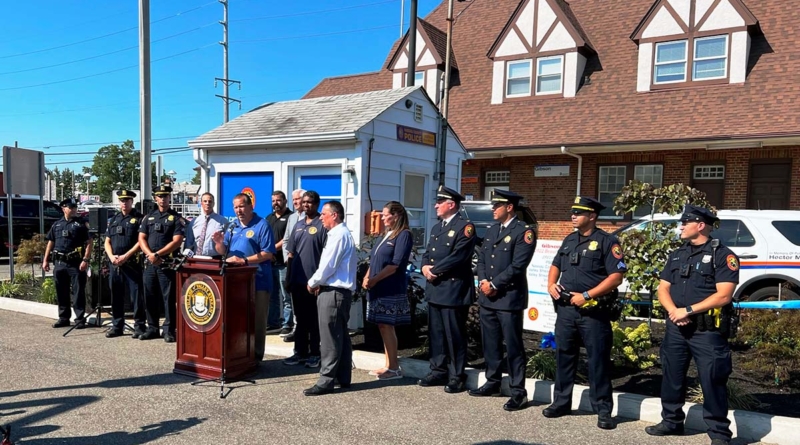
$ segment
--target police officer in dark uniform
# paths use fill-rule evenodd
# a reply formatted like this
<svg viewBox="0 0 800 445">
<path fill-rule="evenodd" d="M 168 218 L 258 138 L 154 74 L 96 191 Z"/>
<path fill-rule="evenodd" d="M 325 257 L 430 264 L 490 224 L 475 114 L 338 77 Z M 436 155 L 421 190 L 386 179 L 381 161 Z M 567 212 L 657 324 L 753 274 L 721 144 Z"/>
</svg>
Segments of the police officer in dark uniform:
<svg viewBox="0 0 800 445">
<path fill-rule="evenodd" d="M 124 298 L 130 298 L 134 314 L 134 329 L 133 338 L 139 338 L 146 330 L 145 305 L 142 290 L 142 274 L 141 259 L 138 242 L 139 230 L 142 219 L 141 213 L 133 208 L 133 199 L 137 196 L 134 192 L 125 189 L 116 191 L 120 204 L 120 212 L 113 217 L 108 225 L 104 246 L 110 267 L 109 285 L 111 290 L 112 326 L 105 336 L 111 338 L 123 335 L 125 326 L 124 317 Z"/>
<path fill-rule="evenodd" d="M 46 236 L 47 244 L 42 265 L 42 269 L 46 272 L 50 270 L 49 262 L 50 256 L 55 264 L 54 277 L 57 295 L 59 318 L 52 328 L 69 327 L 70 309 L 70 296 L 72 301 L 72 308 L 75 313 L 75 323 L 76 329 L 83 329 L 85 325 L 85 289 L 87 276 L 86 271 L 89 266 L 92 249 L 92 238 L 89 232 L 89 224 L 77 216 L 77 201 L 73 198 L 67 198 L 60 202 L 65 218 L 54 223 Z"/>
<path fill-rule="evenodd" d="M 665 337 L 661 347 L 661 357 L 663 376 L 661 392 L 663 422 L 646 428 L 647 433 L 654 436 L 683 435 L 685 415 L 682 408 L 685 402 L 687 372 L 690 359 L 694 359 L 704 398 L 703 415 L 713 445 L 729 444 L 732 436 L 728 414 L 727 380 L 732 370 L 731 354 L 728 339 L 731 334 L 732 296 L 739 279 L 739 258 L 729 249 L 709 236 L 718 219 L 707 209 L 687 205 L 681 218 L 681 239 L 686 242 L 671 254 L 662 273 L 658 293 L 659 302 L 668 314 Z"/>
<path fill-rule="evenodd" d="M 466 323 L 469 307 L 474 301 L 475 294 L 474 279 L 471 262 L 476 239 L 474 225 L 460 216 L 459 209 L 460 203 L 465 197 L 447 187 L 439 186 L 435 207 L 437 215 L 442 221 L 433 226 L 427 247 L 422 259 L 422 272 L 427 281 L 426 290 L 426 299 L 428 303 L 430 354 L 430 373 L 418 381 L 419 386 L 443 386 L 446 393 L 457 393 L 465 390 L 465 374 L 467 343 Z"/>
<path fill-rule="evenodd" d="M 523 314 L 528 302 L 527 268 L 533 256 L 536 244 L 536 235 L 533 228 L 516 218 L 516 210 L 522 197 L 514 192 L 495 189 L 492 195 L 493 218 L 499 222 L 487 230 L 478 256 L 477 272 L 479 283 L 479 305 L 483 347 L 486 364 L 486 384 L 468 392 L 472 397 L 499 396 L 502 376 L 501 365 L 504 341 L 507 349 L 507 366 L 510 378 L 511 397 L 503 407 L 507 412 L 526 408 L 528 401 L 525 385 L 525 371 L 526 361 L 522 335 Z"/>
<path fill-rule="evenodd" d="M 158 326 L 159 307 L 164 307 L 164 321 L 162 327 L 164 341 L 168 343 L 175 342 L 176 316 L 175 281 L 175 271 L 169 269 L 164 261 L 170 258 L 175 250 L 179 249 L 184 237 L 186 221 L 180 214 L 170 207 L 172 187 L 163 185 L 156 188 L 153 192 L 158 208 L 146 216 L 139 229 L 139 246 L 145 256 L 145 266 L 143 278 L 145 293 L 145 304 L 148 329 L 138 337 L 141 341 L 159 337 Z"/>
<path fill-rule="evenodd" d="M 577 367 L 581 342 L 586 347 L 588 358 L 591 405 L 598 418 L 597 427 L 604 429 L 612 429 L 616 427 L 611 415 L 613 408 L 611 377 L 611 350 L 612 346 L 611 309 L 617 297 L 617 288 L 623 280 L 623 275 L 627 270 L 617 238 L 597 228 L 596 224 L 598 215 L 606 207 L 595 199 L 586 197 L 576 197 L 571 210 L 571 220 L 576 231 L 566 237 L 554 259 L 548 275 L 548 291 L 555 303 L 557 316 L 555 329 L 557 372 L 552 404 L 542 412 L 545 417 L 554 418 L 570 414 L 575 372 Z"/>
</svg>

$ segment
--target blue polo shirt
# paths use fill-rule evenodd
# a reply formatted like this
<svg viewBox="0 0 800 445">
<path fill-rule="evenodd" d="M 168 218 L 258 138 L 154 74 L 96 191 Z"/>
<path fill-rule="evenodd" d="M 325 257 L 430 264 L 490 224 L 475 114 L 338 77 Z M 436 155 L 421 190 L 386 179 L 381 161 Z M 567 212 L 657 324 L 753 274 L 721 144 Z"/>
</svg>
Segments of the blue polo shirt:
<svg viewBox="0 0 800 445">
<path fill-rule="evenodd" d="M 233 222 L 234 226 L 232 233 L 226 237 L 226 247 L 230 242 L 230 249 L 229 256 L 244 257 L 252 256 L 260 252 L 269 252 L 275 255 L 273 232 L 265 219 L 260 217 L 255 212 L 250 222 L 245 226 L 241 226 L 241 222 L 237 220 Z M 258 269 L 256 273 L 256 291 L 272 291 L 272 282 L 271 261 L 265 261 L 258 264 Z"/>
</svg>

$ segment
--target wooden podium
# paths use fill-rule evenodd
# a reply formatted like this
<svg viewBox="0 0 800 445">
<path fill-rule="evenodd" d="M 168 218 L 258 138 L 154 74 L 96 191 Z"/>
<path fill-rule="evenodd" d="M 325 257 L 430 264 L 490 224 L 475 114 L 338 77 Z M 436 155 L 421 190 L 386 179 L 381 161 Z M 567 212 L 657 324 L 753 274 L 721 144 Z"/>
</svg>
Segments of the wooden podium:
<svg viewBox="0 0 800 445">
<path fill-rule="evenodd" d="M 172 372 L 208 380 L 219 380 L 224 384 L 226 380 L 233 380 L 255 371 L 257 364 L 255 357 L 255 266 L 226 266 L 224 276 L 221 272 L 219 260 L 188 258 L 177 274 L 176 285 L 177 320 L 177 357 Z"/>
</svg>

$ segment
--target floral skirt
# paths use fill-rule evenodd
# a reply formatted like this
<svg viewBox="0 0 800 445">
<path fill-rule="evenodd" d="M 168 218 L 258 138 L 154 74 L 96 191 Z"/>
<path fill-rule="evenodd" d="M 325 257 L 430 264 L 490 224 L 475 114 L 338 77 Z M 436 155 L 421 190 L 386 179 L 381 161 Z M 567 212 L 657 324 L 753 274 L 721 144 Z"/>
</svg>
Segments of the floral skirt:
<svg viewBox="0 0 800 445">
<path fill-rule="evenodd" d="M 367 321 L 378 324 L 385 324 L 394 326 L 403 325 L 407 325 L 411 323 L 411 311 L 407 296 L 404 294 L 399 295 L 383 296 L 369 298 L 367 302 Z"/>
</svg>

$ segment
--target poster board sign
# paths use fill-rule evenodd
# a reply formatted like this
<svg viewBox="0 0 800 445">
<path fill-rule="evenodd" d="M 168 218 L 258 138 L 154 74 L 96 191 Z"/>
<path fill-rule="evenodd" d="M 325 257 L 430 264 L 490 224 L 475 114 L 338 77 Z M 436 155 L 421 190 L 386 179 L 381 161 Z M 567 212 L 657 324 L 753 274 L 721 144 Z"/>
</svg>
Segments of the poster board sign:
<svg viewBox="0 0 800 445">
<path fill-rule="evenodd" d="M 552 299 L 547 290 L 547 280 L 550 267 L 554 258 L 561 246 L 562 241 L 546 240 L 538 240 L 533 258 L 527 269 L 527 276 L 529 291 L 527 309 L 523 319 L 523 329 L 540 332 L 554 332 L 556 317 Z"/>
</svg>

